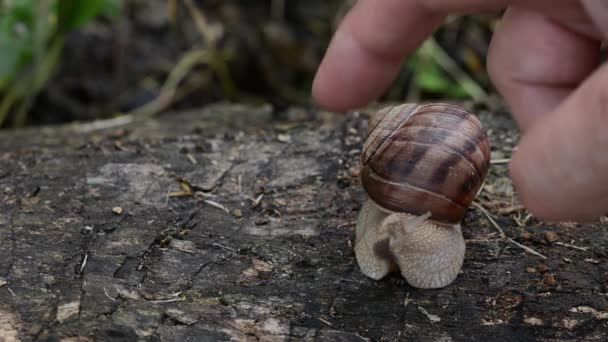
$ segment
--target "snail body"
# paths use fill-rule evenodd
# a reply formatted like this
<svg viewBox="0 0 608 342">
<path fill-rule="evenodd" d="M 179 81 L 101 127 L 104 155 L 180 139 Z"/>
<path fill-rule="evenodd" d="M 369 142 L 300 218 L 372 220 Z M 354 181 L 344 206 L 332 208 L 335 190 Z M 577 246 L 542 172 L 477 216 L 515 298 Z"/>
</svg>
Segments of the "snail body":
<svg viewBox="0 0 608 342">
<path fill-rule="evenodd" d="M 361 271 L 371 279 L 379 279 L 398 269 L 410 285 L 421 288 L 437 288 L 446 286 L 454 281 L 463 264 L 465 249 L 460 223 L 480 188 L 488 172 L 490 148 L 489 141 L 480 121 L 473 115 L 458 106 L 446 104 L 405 104 L 381 109 L 370 121 L 367 137 L 361 156 L 361 183 L 368 197 L 359 214 L 356 232 L 355 252 Z"/>
</svg>

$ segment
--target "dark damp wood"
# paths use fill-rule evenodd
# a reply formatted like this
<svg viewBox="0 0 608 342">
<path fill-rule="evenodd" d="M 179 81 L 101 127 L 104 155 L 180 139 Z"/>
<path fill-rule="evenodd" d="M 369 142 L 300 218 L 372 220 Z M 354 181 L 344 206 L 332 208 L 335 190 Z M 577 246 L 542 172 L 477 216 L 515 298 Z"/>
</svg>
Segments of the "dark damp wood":
<svg viewBox="0 0 608 342">
<path fill-rule="evenodd" d="M 88 134 L 78 133 L 72 128 L 43 128 L 0 134 L 0 340 L 45 341 L 359 341 L 606 341 L 608 337 L 608 226 L 604 223 L 578 224 L 547 224 L 531 219 L 518 227 L 516 214 L 495 217 L 509 236 L 549 257 L 545 261 L 499 239 L 487 220 L 476 209 L 467 212 L 462 228 L 467 244 L 464 266 L 456 281 L 445 289 L 426 291 L 410 287 L 397 274 L 377 282 L 360 275 L 352 249 L 356 217 L 365 198 L 355 168 L 367 127 L 361 117 L 316 115 L 294 107 L 282 122 L 276 121 L 268 108 L 218 105 L 188 112 L 167 114 L 164 118 Z M 476 109 L 490 133 L 494 153 L 507 158 L 517 139 L 514 123 L 503 115 Z M 481 198 L 489 206 L 513 201 L 506 165 L 493 165 Z M 192 196 L 184 189 L 205 190 Z"/>
</svg>

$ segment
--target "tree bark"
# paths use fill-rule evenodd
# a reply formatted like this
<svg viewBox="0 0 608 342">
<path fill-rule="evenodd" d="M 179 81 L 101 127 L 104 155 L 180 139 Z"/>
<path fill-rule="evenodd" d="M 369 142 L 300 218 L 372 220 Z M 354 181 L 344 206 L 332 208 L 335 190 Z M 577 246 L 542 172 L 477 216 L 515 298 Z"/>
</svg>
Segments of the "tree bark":
<svg viewBox="0 0 608 342">
<path fill-rule="evenodd" d="M 462 226 L 467 248 L 463 269 L 454 283 L 440 290 L 413 289 L 397 274 L 376 282 L 361 275 L 353 254 L 354 222 L 365 197 L 357 179 L 357 164 L 366 126 L 365 113 L 340 116 L 294 108 L 278 119 L 268 107 L 218 104 L 199 110 L 168 114 L 161 118 L 93 131 L 90 125 L 38 128 L 0 134 L 0 341 L 247 341 L 566 341 L 606 341 L 608 337 L 608 229 L 604 222 L 548 224 L 538 221 L 519 208 L 508 175 L 508 164 L 493 164 L 487 181 L 477 200 L 512 240 L 504 239 L 479 208 L 471 207 Z M 476 110 L 488 130 L 494 158 L 508 158 L 518 139 L 516 127 L 505 113 Z M 546 256 L 546 260 L 517 246 L 514 241 Z"/>
</svg>

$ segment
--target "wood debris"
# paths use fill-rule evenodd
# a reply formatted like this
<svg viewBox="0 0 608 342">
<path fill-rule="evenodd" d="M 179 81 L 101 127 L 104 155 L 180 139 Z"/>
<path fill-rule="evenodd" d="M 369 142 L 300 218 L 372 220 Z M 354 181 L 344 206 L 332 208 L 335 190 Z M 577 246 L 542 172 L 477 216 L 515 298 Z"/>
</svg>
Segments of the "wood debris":
<svg viewBox="0 0 608 342">
<path fill-rule="evenodd" d="M 78 315 L 80 310 L 80 301 L 78 300 L 79 301 L 75 301 L 68 303 L 63 304 L 58 307 L 56 316 L 56 320 L 61 323 L 65 321 L 71 317 Z"/>
<path fill-rule="evenodd" d="M 523 321 L 525 324 L 538 326 L 539 325 L 544 325 L 543 320 L 537 317 L 529 316 L 525 316 L 523 320 Z"/>
<path fill-rule="evenodd" d="M 595 319 L 601 320 L 608 319 L 608 312 L 604 311 L 600 311 L 594 308 L 587 306 L 579 306 L 570 309 L 570 312 L 581 313 L 589 313 L 593 315 Z"/>
<path fill-rule="evenodd" d="M 590 249 L 587 247 L 582 247 L 571 244 L 559 242 L 554 243 L 557 245 L 559 245 L 565 247 L 566 247 L 582 251 L 587 251 Z"/>
<path fill-rule="evenodd" d="M 426 309 L 425 309 L 421 306 L 417 306 L 418 310 L 428 318 L 431 322 L 432 323 L 437 323 L 441 321 L 441 319 L 439 316 L 432 314 L 428 313 Z"/>
<path fill-rule="evenodd" d="M 228 214 L 230 213 L 229 209 L 226 208 L 226 207 L 219 203 L 214 201 L 208 200 L 204 200 L 203 202 L 207 203 L 207 204 L 222 210 Z"/>
<path fill-rule="evenodd" d="M 473 201 L 473 205 L 479 209 L 483 213 L 493 226 L 497 229 L 499 233 L 502 238 L 521 248 L 527 252 L 531 254 L 535 255 L 543 259 L 547 259 L 547 257 L 538 252 L 531 248 L 517 242 L 511 238 L 506 235 L 502 229 L 494 220 L 489 212 L 479 204 Z"/>
<path fill-rule="evenodd" d="M 197 161 L 193 155 L 189 153 L 187 153 L 186 156 L 191 163 L 196 165 L 197 163 Z"/>
</svg>

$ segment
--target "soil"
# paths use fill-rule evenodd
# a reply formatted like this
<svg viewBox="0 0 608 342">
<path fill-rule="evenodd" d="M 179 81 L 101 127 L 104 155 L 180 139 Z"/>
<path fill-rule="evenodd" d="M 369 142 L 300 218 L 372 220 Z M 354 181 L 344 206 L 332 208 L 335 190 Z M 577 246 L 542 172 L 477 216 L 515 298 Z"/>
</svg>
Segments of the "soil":
<svg viewBox="0 0 608 342">
<path fill-rule="evenodd" d="M 340 116 L 293 106 L 277 119 L 271 106 L 248 106 L 217 103 L 195 110 L 169 113 L 161 118 L 100 130 L 88 124 L 37 128 L 0 133 L 0 256 L 0 341 L 13 341 L 413 341 L 606 341 L 608 337 L 608 226 L 605 222 L 546 224 L 531 217 L 521 208 L 508 177 L 508 165 L 499 162 L 492 165 L 487 182 L 476 200 L 511 240 L 502 238 L 483 211 L 471 206 L 462 226 L 468 247 L 462 272 L 452 285 L 438 290 L 413 289 L 397 274 L 376 282 L 360 274 L 353 252 L 354 222 L 365 197 L 357 180 L 357 161 L 366 127 L 366 111 Z M 494 160 L 508 158 L 518 139 L 516 127 L 503 110 L 478 107 L 476 111 L 489 132 Z M 518 243 L 547 258 L 532 254 L 514 243 Z"/>
<path fill-rule="evenodd" d="M 354 1 L 350 0 L 258 0 L 254 1 L 218 0 L 179 1 L 151 0 L 122 0 L 124 10 L 119 17 L 108 18 L 102 17 L 68 36 L 58 68 L 36 101 L 28 117 L 27 126 L 85 121 L 111 117 L 137 110 L 156 99 L 167 97 L 162 87 L 186 55 L 194 51 L 212 54 L 211 63 L 201 63 L 189 69 L 170 102 L 157 112 L 198 108 L 206 104 L 227 100 L 242 103 L 270 103 L 280 112 L 292 106 L 311 106 L 310 90 L 313 77 L 338 23 Z M 487 14 L 470 17 L 454 18 L 433 34 L 441 50 L 480 87 L 490 94 L 495 93 L 485 73 L 485 60 L 492 29 L 499 16 Z M 455 95 L 450 89 L 459 87 L 448 74 L 433 72 L 428 76 L 441 83 L 452 84 L 448 89 L 421 88 L 414 80 L 424 74 L 423 67 L 404 66 L 391 88 L 382 96 L 381 101 L 400 101 L 405 98 L 442 99 Z M 422 64 L 431 64 L 440 69 L 431 59 Z M 5 127 L 12 127 L 9 117 Z M 226 75 L 219 76 L 224 67 Z"/>
<path fill-rule="evenodd" d="M 199 107 L 206 104 L 228 99 L 244 103 L 271 103 L 276 107 L 286 108 L 291 105 L 308 103 L 312 78 L 333 31 L 332 23 L 344 1 L 338 0 L 290 1 L 279 15 L 273 15 L 272 1 L 243 2 L 230 0 L 206 1 L 123 0 L 124 12 L 118 17 L 102 18 L 69 35 L 58 69 L 46 88 L 38 97 L 29 117 L 29 125 L 53 124 L 113 117 L 117 114 L 136 110 L 160 96 L 163 84 L 179 62 L 190 51 L 215 52 L 214 63 L 227 67 L 227 76 L 235 88 L 230 93 L 221 86 L 216 70 L 206 62 L 193 67 L 179 86 L 179 94 L 170 105 L 173 110 Z M 204 27 L 197 26 L 196 17 L 203 17 Z M 170 2 L 176 4 L 176 11 L 171 10 Z"/>
</svg>

